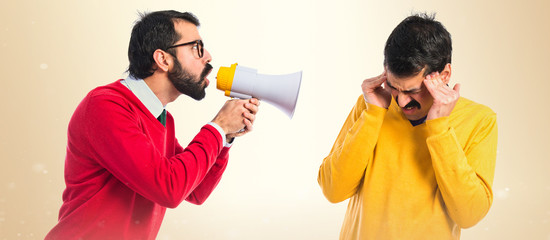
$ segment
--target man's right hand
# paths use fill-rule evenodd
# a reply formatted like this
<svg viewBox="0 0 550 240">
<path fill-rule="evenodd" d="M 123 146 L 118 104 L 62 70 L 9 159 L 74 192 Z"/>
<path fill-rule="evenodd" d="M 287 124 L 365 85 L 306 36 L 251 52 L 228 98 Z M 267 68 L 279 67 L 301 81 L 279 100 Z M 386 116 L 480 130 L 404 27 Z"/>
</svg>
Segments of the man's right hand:
<svg viewBox="0 0 550 240">
<path fill-rule="evenodd" d="M 245 135 L 243 134 L 252 130 L 252 125 L 255 119 L 255 115 L 258 110 L 259 101 L 254 98 L 250 99 L 234 99 L 226 101 L 226 102 L 212 121 L 222 128 L 226 135 L 228 135 L 231 137 Z M 245 131 L 240 131 L 245 128 Z"/>
<path fill-rule="evenodd" d="M 391 102 L 391 94 L 387 86 L 382 86 L 382 84 L 386 82 L 387 78 L 386 70 L 381 75 L 371 78 L 364 80 L 361 86 L 362 88 L 364 98 L 367 103 L 373 104 L 377 106 L 382 107 L 387 109 Z"/>
</svg>

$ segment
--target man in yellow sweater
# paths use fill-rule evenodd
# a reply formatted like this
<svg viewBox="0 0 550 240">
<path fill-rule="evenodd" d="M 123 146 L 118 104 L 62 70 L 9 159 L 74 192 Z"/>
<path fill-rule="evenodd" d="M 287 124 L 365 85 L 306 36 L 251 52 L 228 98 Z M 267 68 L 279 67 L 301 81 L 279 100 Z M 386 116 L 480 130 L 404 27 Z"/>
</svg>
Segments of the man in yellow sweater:
<svg viewBox="0 0 550 240">
<path fill-rule="evenodd" d="M 487 107 L 459 96 L 460 85 L 448 86 L 451 75 L 451 55 L 452 47 L 450 35 L 441 23 L 426 14 L 411 16 L 402 21 L 393 31 L 387 40 L 384 51 L 384 71 L 380 76 L 363 80 L 362 87 L 363 91 L 345 122 L 329 155 L 324 159 L 319 171 L 318 181 L 328 201 L 335 203 L 350 199 L 339 239 L 460 239 L 461 228 L 468 228 L 479 222 L 488 212 L 493 200 L 492 186 L 494 174 L 497 142 L 496 114 Z"/>
</svg>

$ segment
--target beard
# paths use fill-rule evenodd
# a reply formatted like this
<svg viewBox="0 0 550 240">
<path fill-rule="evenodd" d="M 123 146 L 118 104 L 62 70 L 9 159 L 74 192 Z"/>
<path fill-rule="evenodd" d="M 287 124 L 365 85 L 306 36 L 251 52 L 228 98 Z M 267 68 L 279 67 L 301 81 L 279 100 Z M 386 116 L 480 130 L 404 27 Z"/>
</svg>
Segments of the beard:
<svg viewBox="0 0 550 240">
<path fill-rule="evenodd" d="M 188 96 L 196 100 L 200 100 L 204 98 L 206 94 L 205 91 L 206 85 L 204 84 L 206 77 L 211 71 L 212 67 L 208 62 L 202 72 L 198 77 L 194 75 L 183 69 L 183 68 L 176 58 L 173 71 L 168 72 L 168 77 L 174 86 L 179 92 Z"/>
</svg>

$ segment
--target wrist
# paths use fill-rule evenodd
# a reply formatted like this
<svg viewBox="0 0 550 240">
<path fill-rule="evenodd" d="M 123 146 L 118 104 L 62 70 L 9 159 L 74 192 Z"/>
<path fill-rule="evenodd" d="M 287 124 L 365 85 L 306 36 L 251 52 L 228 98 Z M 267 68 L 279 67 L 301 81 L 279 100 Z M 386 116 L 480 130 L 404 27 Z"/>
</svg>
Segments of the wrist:
<svg viewBox="0 0 550 240">
<path fill-rule="evenodd" d="M 217 120 L 215 119 L 210 122 L 213 123 L 217 125 L 219 130 L 223 131 L 223 135 L 226 135 L 228 133 L 228 129 L 222 124 Z"/>
<path fill-rule="evenodd" d="M 434 136 L 439 135 L 446 131 L 450 128 L 449 118 L 447 117 L 439 117 L 441 118 L 431 119 L 427 119 L 426 122 L 427 129 L 428 136 Z"/>
<path fill-rule="evenodd" d="M 207 124 L 215 128 L 219 134 L 220 134 L 222 139 L 221 143 L 224 144 L 226 143 L 227 139 L 227 135 L 224 129 L 221 128 L 219 124 L 213 121 L 212 121 Z"/>
</svg>

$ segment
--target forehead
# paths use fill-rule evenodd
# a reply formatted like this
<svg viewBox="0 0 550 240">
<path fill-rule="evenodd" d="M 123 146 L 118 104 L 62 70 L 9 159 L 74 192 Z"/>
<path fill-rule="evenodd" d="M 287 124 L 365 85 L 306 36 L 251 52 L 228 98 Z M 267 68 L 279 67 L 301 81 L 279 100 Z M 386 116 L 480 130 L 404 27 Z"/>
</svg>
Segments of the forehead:
<svg viewBox="0 0 550 240">
<path fill-rule="evenodd" d="M 201 39 L 200 35 L 199 34 L 198 29 L 194 24 L 184 20 L 175 20 L 174 22 L 174 26 L 175 30 L 181 37 L 181 39 L 177 42 L 187 42 Z"/>
<path fill-rule="evenodd" d="M 394 74 L 388 70 L 387 71 L 387 81 L 390 85 L 398 90 L 403 91 L 413 90 L 416 89 L 421 88 L 424 79 L 424 73 L 425 69 L 424 68 L 421 72 L 415 75 L 408 77 L 399 77 Z"/>
</svg>

